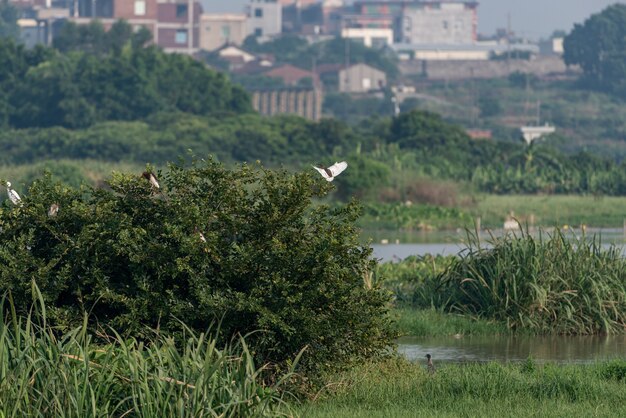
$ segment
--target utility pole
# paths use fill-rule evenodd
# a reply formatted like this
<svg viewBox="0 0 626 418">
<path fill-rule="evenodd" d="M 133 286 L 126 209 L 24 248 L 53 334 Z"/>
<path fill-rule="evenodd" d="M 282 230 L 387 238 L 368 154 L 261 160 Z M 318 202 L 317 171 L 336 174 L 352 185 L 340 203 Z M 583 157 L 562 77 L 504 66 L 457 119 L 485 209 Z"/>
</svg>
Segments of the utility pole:
<svg viewBox="0 0 626 418">
<path fill-rule="evenodd" d="M 193 51 L 193 29 L 194 31 L 193 23 L 194 19 L 193 6 L 193 1 L 195 0 L 188 0 L 188 28 L 189 26 L 188 35 L 188 51 L 189 55 L 192 55 Z"/>
</svg>

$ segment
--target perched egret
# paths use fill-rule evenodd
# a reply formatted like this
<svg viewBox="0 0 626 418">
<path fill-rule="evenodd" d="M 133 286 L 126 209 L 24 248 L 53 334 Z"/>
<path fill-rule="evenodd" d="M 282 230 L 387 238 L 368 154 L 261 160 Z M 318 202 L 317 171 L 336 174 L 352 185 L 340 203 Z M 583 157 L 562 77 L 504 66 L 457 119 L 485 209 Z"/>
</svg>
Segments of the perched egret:
<svg viewBox="0 0 626 418">
<path fill-rule="evenodd" d="M 434 374 L 435 372 L 435 367 L 432 361 L 432 357 L 430 354 L 426 354 L 427 362 L 427 369 L 430 374 Z"/>
<path fill-rule="evenodd" d="M 151 172 L 146 171 L 142 173 L 142 177 L 149 181 L 152 185 L 154 187 L 159 190 L 160 186 L 155 176 L 152 172 Z"/>
<path fill-rule="evenodd" d="M 343 161 L 341 162 L 337 162 L 329 167 L 317 166 L 313 166 L 328 182 L 333 181 L 335 177 L 345 170 L 348 166 L 347 162 Z"/>
<path fill-rule="evenodd" d="M 17 192 L 11 188 L 11 183 L 7 181 L 6 183 L 7 193 L 9 198 L 14 205 L 18 205 L 21 204 L 21 198 Z"/>
<path fill-rule="evenodd" d="M 203 233 L 196 227 L 195 226 L 194 230 L 198 235 L 200 239 L 203 243 L 205 243 L 207 242 L 205 237 Z"/>
<path fill-rule="evenodd" d="M 55 217 L 57 214 L 59 210 L 59 206 L 57 203 L 53 203 L 50 207 L 48 212 L 48 216 L 51 217 Z"/>
</svg>

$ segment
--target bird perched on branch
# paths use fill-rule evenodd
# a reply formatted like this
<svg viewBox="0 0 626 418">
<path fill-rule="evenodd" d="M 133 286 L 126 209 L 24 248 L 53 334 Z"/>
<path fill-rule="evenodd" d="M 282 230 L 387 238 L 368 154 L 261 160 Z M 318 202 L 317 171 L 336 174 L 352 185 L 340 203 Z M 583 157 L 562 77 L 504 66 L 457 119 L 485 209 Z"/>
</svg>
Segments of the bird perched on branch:
<svg viewBox="0 0 626 418">
<path fill-rule="evenodd" d="M 17 192 L 11 188 L 11 183 L 7 181 L 6 183 L 7 193 L 10 200 L 14 205 L 20 205 L 21 203 L 21 198 Z"/>
<path fill-rule="evenodd" d="M 160 189 L 160 186 L 155 175 L 151 172 L 145 171 L 142 173 L 142 177 L 149 181 L 153 187 L 157 188 L 155 189 Z"/>
<path fill-rule="evenodd" d="M 348 166 L 347 162 L 343 161 L 341 162 L 337 162 L 329 167 L 317 166 L 313 166 L 328 182 L 333 181 L 335 177 L 345 170 Z"/>
<path fill-rule="evenodd" d="M 48 216 L 51 217 L 55 217 L 57 214 L 59 210 L 59 206 L 57 203 L 53 203 L 50 207 L 48 212 Z"/>
<path fill-rule="evenodd" d="M 426 354 L 427 362 L 427 369 L 429 373 L 431 375 L 435 373 L 435 367 L 432 361 L 432 357 L 430 354 Z"/>
</svg>

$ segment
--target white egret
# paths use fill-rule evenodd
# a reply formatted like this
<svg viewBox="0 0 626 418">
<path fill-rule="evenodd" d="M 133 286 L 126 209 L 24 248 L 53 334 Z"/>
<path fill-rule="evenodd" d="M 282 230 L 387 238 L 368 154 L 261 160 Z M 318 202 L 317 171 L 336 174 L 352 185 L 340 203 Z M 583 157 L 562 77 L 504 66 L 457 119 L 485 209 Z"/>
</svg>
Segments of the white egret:
<svg viewBox="0 0 626 418">
<path fill-rule="evenodd" d="M 7 193 L 9 198 L 14 205 L 20 205 L 21 203 L 21 198 L 17 192 L 11 188 L 11 183 L 7 181 L 6 183 Z"/>
<path fill-rule="evenodd" d="M 57 203 L 53 203 L 50 207 L 48 212 L 48 216 L 51 217 L 55 217 L 57 214 L 59 210 L 59 206 Z"/>
<path fill-rule="evenodd" d="M 347 162 L 343 161 L 341 162 L 337 162 L 329 167 L 317 166 L 313 166 L 328 182 L 333 181 L 335 177 L 345 170 L 348 166 Z"/>
</svg>

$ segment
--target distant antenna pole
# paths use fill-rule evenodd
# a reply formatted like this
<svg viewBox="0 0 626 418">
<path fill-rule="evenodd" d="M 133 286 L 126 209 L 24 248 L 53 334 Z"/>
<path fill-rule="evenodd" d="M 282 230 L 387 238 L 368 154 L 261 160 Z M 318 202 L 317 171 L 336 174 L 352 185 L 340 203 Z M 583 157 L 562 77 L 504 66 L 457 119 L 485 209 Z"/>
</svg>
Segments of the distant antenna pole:
<svg viewBox="0 0 626 418">
<path fill-rule="evenodd" d="M 540 116 L 541 102 L 539 99 L 537 102 L 537 120 L 536 122 L 537 126 L 540 126 Z"/>
<path fill-rule="evenodd" d="M 507 67 L 510 67 L 510 57 L 511 47 L 510 49 L 511 41 L 511 17 L 510 13 L 511 12 L 507 13 L 507 33 L 506 37 L 507 41 Z"/>
</svg>

